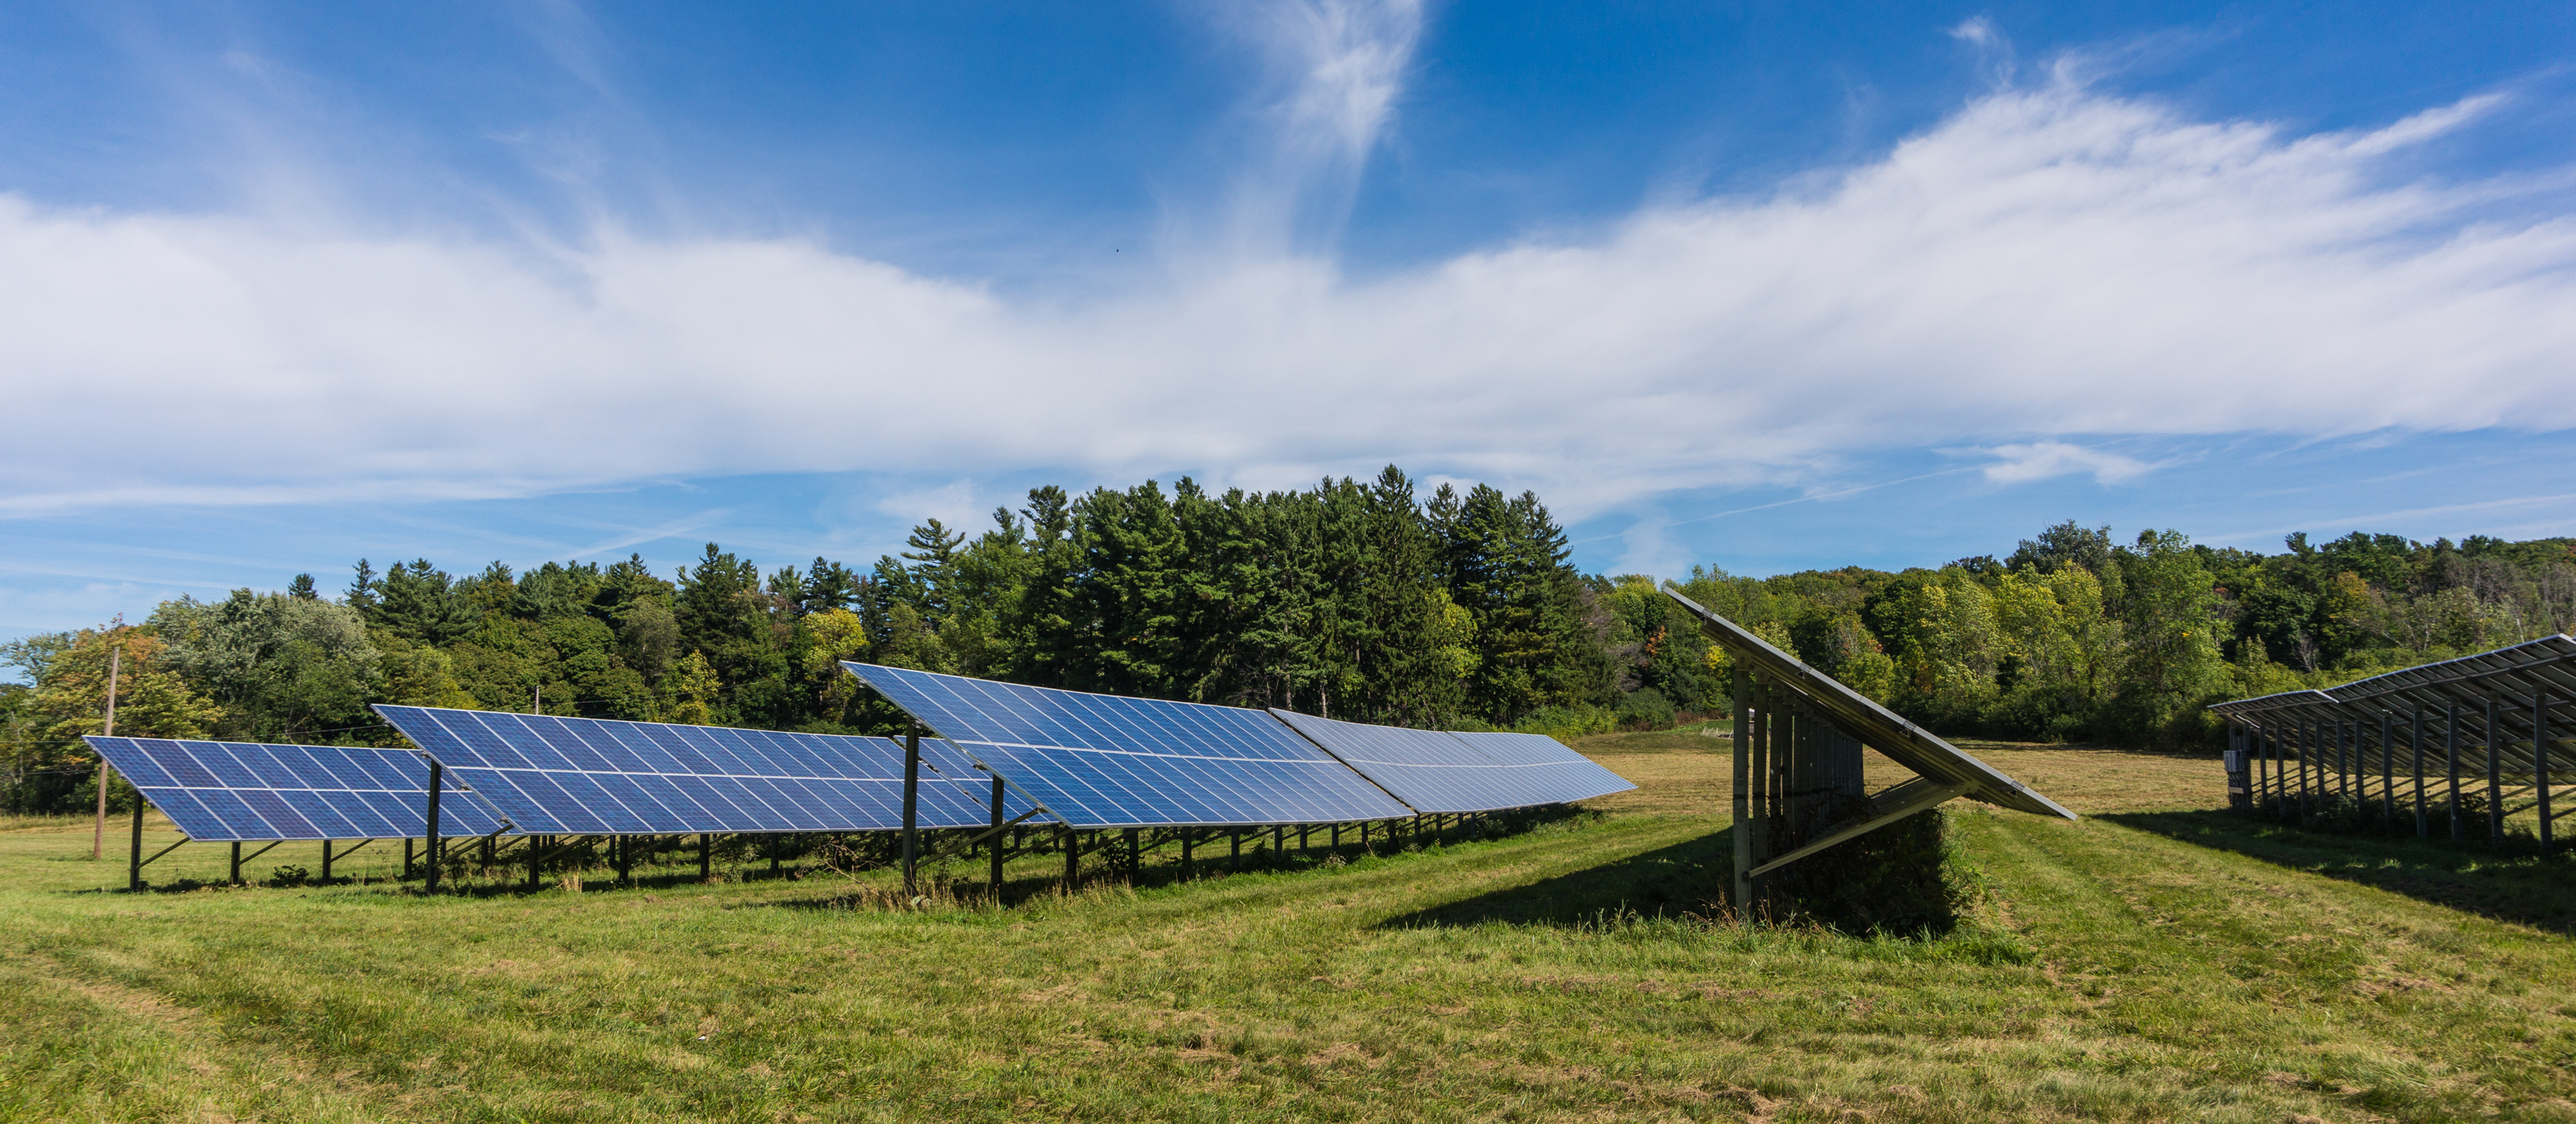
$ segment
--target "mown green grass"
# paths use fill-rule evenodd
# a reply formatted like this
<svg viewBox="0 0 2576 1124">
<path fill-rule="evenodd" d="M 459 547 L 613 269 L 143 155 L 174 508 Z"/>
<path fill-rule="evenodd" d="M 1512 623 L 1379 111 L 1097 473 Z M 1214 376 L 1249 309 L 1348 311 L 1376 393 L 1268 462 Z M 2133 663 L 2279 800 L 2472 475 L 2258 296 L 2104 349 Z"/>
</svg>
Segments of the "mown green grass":
<svg viewBox="0 0 2576 1124">
<path fill-rule="evenodd" d="M 1874 939 L 1750 928 L 1688 916 L 1711 892 L 1727 842 L 1716 820 L 1666 811 L 1557 822 L 1524 835 L 1330 867 L 1050 896 L 1051 856 L 1018 863 L 1013 908 L 849 909 L 852 886 L 834 877 L 692 885 L 666 870 L 639 889 L 425 898 L 389 884 L 122 894 L 123 862 L 89 863 L 85 824 L 0 832 L 0 1120 L 1403 1120 L 2574 1119 L 2576 951 L 2556 932 L 2461 909 L 2333 867 L 2343 841 L 2170 810 L 2061 822 L 1968 807 L 1949 815 L 1992 895 L 1969 926 L 1940 940 Z M 2565 860 L 2468 863 L 2423 851 L 2411 860 L 2479 893 L 2539 901 L 2569 886 Z M 221 850 L 186 848 L 152 869 L 168 880 L 221 874 Z"/>
</svg>

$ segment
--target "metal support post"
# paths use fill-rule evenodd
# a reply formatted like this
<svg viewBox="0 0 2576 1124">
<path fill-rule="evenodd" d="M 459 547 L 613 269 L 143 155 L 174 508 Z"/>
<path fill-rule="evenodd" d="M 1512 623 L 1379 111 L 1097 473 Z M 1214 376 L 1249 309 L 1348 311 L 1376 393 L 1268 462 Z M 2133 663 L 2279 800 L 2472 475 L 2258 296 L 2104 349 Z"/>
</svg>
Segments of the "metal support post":
<svg viewBox="0 0 2576 1124">
<path fill-rule="evenodd" d="M 1752 713 L 1747 739 L 1750 747 L 1750 861 L 1756 866 L 1767 857 L 1769 848 L 1769 773 L 1767 728 L 1771 720 L 1768 683 L 1757 683 L 1753 689 L 1756 708 Z"/>
<path fill-rule="evenodd" d="M 614 837 L 612 844 L 617 875 L 620 883 L 626 885 L 632 885 L 632 838 L 625 836 Z"/>
<path fill-rule="evenodd" d="M 2287 763 L 2285 742 L 2277 725 L 2268 725 L 2265 732 L 2271 760 L 2270 770 L 2273 789 L 2271 803 L 2272 811 L 2277 818 L 2288 813 L 2289 793 L 2286 767 Z"/>
<path fill-rule="evenodd" d="M 415 852 L 416 840 L 406 837 L 404 841 L 404 856 L 401 876 L 403 881 L 409 879 L 415 874 Z"/>
<path fill-rule="evenodd" d="M 995 836 L 989 841 L 991 846 L 989 880 L 996 905 L 1000 903 L 1002 895 L 1005 857 L 1005 839 L 997 831 L 1004 824 L 1005 786 L 1003 779 L 996 773 L 991 782 L 989 819 Z"/>
<path fill-rule="evenodd" d="M 2391 744 L 2393 733 L 2393 713 L 2383 710 L 2378 742 L 2382 781 L 2383 822 L 2394 826 L 2396 809 L 2394 795 Z"/>
<path fill-rule="evenodd" d="M 142 863 L 141 849 L 144 818 L 144 803 L 138 786 L 136 793 L 136 799 L 131 824 L 131 850 L 129 870 L 129 891 L 139 891 L 143 888 L 140 874 Z"/>
<path fill-rule="evenodd" d="M 1131 883 L 1141 874 L 1141 853 L 1139 845 L 1139 829 L 1130 827 L 1124 833 L 1127 852 L 1127 865 Z"/>
<path fill-rule="evenodd" d="M 2496 698 L 2491 695 L 2487 699 L 2483 740 L 2485 744 L 2488 788 L 2488 836 L 2490 844 L 2501 845 L 2504 839 L 2503 824 L 2504 815 L 2499 738 L 2498 707 Z"/>
<path fill-rule="evenodd" d="M 2424 711 L 2420 706 L 2413 711 L 2410 732 L 2410 747 L 2414 780 L 2414 807 L 2418 839 L 2429 839 L 2429 818 L 2425 795 L 2426 782 L 2423 743 Z"/>
<path fill-rule="evenodd" d="M 1733 751 L 1732 844 L 1734 864 L 1733 905 L 1740 917 L 1749 914 L 1750 892 L 1750 869 L 1754 865 L 1749 812 L 1750 756 L 1747 736 L 1751 723 L 1747 673 L 1740 663 L 1734 668 L 1732 681 L 1733 718 L 1731 740 Z"/>
<path fill-rule="evenodd" d="M 1330 836 L 1329 847 L 1333 852 L 1338 853 L 1343 826 L 1340 822 L 1330 826 Z"/>
<path fill-rule="evenodd" d="M 2461 780 L 2460 741 L 2458 725 L 2459 709 L 2455 703 L 2446 708 L 2444 721 L 2448 778 L 2448 803 L 2451 839 L 2456 842 L 2465 840 L 2465 824 L 2461 809 Z"/>
<path fill-rule="evenodd" d="M 2554 837 L 2550 791 L 2550 764 L 2548 755 L 2546 693 L 2535 689 L 2533 711 L 2533 743 L 2534 779 L 2539 817 L 2538 838 L 2544 854 L 2554 848 Z"/>
<path fill-rule="evenodd" d="M 1063 888 L 1068 892 L 1072 891 L 1078 883 L 1078 838 L 1069 826 L 1058 827 L 1061 846 L 1064 853 L 1065 868 L 1063 878 Z"/>
<path fill-rule="evenodd" d="M 698 833 L 698 854 L 700 865 L 701 883 L 711 881 L 711 856 L 710 833 Z"/>
<path fill-rule="evenodd" d="M 920 726 L 916 723 L 908 728 L 905 741 L 905 773 L 903 794 L 902 861 L 901 872 L 905 895 L 909 898 L 915 894 L 918 856 L 918 823 L 917 812 L 919 765 L 919 744 Z"/>
<path fill-rule="evenodd" d="M 439 888 L 444 856 L 441 848 L 440 829 L 440 798 L 443 787 L 443 766 L 433 760 L 430 766 L 430 775 L 427 793 L 425 842 L 428 866 L 425 878 L 425 890 L 435 894 Z"/>
<path fill-rule="evenodd" d="M 2348 804 L 2357 802 L 2355 795 L 2357 743 L 2356 724 L 2339 718 L 2335 722 L 2337 785 L 2337 793 L 2340 800 Z"/>
<path fill-rule="evenodd" d="M 241 843 L 237 841 L 231 844 L 230 851 L 230 869 L 229 884 L 236 886 L 242 885 L 241 870 L 242 858 Z"/>
<path fill-rule="evenodd" d="M 765 847 L 769 861 L 769 873 L 774 877 L 781 873 L 782 836 L 777 833 L 769 833 L 764 839 Z M 910 863 L 907 861 L 907 872 L 906 885 L 907 893 L 911 893 Z"/>
<path fill-rule="evenodd" d="M 1229 869 L 1238 872 L 1241 868 L 1241 858 L 1242 828 L 1234 828 L 1229 830 L 1230 849 L 1229 860 Z"/>
<path fill-rule="evenodd" d="M 1186 881 L 1193 880 L 1193 838 L 1185 828 L 1181 838 L 1181 880 Z"/>
<path fill-rule="evenodd" d="M 333 848 L 333 841 L 325 838 L 321 843 L 321 882 L 327 885 L 332 878 Z"/>
<path fill-rule="evenodd" d="M 530 893 L 536 892 L 540 886 L 543 849 L 550 845 L 551 836 L 530 837 L 526 891 Z"/>
<path fill-rule="evenodd" d="M 2313 724 L 2306 719 L 2298 719 L 2298 822 L 2308 822 L 2308 815 L 2316 811 L 2316 801 L 2308 792 L 2308 758 L 2313 758 L 2311 751 L 2316 742 L 2311 735 Z"/>
</svg>

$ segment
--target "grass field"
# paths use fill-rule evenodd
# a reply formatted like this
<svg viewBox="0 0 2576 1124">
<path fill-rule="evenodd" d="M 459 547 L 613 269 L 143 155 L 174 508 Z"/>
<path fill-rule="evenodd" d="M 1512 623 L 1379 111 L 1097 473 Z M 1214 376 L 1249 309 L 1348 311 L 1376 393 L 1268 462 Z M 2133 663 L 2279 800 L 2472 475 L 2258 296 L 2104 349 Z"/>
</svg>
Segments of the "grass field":
<svg viewBox="0 0 2576 1124">
<path fill-rule="evenodd" d="M 2215 762 L 2112 751 L 1979 745 L 1973 751 L 2086 815 L 2074 824 L 1954 804 L 1950 824 L 1991 892 L 1970 926 L 1922 942 L 1746 928 L 1684 916 L 1724 878 L 1725 740 L 1679 732 L 1593 739 L 1582 748 L 1644 787 L 1520 836 L 1332 865 L 1049 896 L 1049 856 L 1012 868 L 1025 901 L 1010 908 L 853 909 L 840 878 L 695 880 L 695 868 L 658 870 L 639 888 L 424 898 L 388 883 L 123 894 L 121 825 L 93 864 L 87 823 L 20 821 L 0 833 L 0 1120 L 1397 1120 L 2576 1119 L 2576 875 L 2567 859 L 2317 836 L 2226 817 Z M 159 882 L 222 877 L 221 849 L 186 846 L 150 869 Z M 401 853 L 378 843 L 336 872 L 380 878 Z M 315 845 L 295 844 L 253 864 L 319 866 Z"/>
</svg>

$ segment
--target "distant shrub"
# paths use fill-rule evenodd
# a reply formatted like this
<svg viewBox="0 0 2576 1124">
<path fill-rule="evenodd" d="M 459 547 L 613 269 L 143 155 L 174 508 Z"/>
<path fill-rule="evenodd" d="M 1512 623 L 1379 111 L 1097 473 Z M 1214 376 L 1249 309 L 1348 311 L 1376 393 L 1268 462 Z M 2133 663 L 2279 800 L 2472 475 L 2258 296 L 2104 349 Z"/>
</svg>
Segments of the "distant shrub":
<svg viewBox="0 0 2576 1124">
<path fill-rule="evenodd" d="M 283 888 L 293 888 L 305 886 L 311 882 L 311 875 L 308 869 L 299 865 L 283 865 L 273 869 L 270 880 L 271 885 Z"/>
<path fill-rule="evenodd" d="M 1614 715 L 1620 727 L 1632 729 L 1657 729 L 1672 726 L 1678 709 L 1664 694 L 1652 688 L 1645 688 L 1626 694 L 1621 700 Z"/>
<path fill-rule="evenodd" d="M 1535 733 L 1551 737 L 1570 745 L 1581 738 L 1606 733 L 1616 732 L 1620 726 L 1619 714 L 1608 709 L 1587 706 L 1583 707 L 1545 707 L 1528 713 L 1510 728 L 1512 732 Z"/>
</svg>

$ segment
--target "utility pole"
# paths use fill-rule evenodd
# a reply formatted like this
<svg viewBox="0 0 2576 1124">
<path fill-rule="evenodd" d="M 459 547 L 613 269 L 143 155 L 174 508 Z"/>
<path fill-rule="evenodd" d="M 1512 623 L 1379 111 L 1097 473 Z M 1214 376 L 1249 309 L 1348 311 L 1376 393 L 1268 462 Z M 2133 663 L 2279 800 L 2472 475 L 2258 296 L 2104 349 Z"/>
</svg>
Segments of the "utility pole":
<svg viewBox="0 0 2576 1124">
<path fill-rule="evenodd" d="M 96 861 L 102 857 L 104 822 L 107 805 L 107 792 L 111 771 L 106 758 L 102 753 L 97 780 L 96 820 L 94 830 L 92 859 Z M 121 672 L 121 637 L 117 637 L 111 649 L 111 673 L 108 687 L 103 736 L 113 738 L 118 686 Z"/>
<path fill-rule="evenodd" d="M 535 687 L 532 705 L 532 715 L 542 716 L 542 687 L 541 683 Z"/>
</svg>

